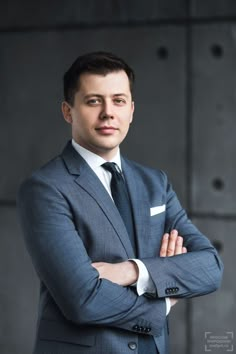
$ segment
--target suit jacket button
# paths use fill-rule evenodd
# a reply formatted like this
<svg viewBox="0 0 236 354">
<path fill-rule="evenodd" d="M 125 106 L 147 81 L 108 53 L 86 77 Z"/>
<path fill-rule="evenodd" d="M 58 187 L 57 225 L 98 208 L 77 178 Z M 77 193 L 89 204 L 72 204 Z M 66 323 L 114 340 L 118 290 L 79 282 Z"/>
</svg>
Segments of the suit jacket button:
<svg viewBox="0 0 236 354">
<path fill-rule="evenodd" d="M 138 331 L 139 331 L 139 326 L 138 325 L 134 325 L 132 328 L 133 330 Z"/>
<path fill-rule="evenodd" d="M 151 328 L 150 327 L 146 327 L 145 329 L 145 333 L 149 333 L 151 330 Z"/>
<path fill-rule="evenodd" d="M 137 344 L 134 342 L 130 342 L 129 344 L 128 342 L 128 346 L 131 350 L 135 350 L 137 348 Z"/>
</svg>

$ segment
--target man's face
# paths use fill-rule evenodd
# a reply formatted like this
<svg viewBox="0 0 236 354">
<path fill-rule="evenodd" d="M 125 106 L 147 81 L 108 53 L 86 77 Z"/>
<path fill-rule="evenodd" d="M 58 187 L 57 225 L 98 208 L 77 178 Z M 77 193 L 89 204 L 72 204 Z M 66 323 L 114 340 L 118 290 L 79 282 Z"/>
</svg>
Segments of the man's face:
<svg viewBox="0 0 236 354">
<path fill-rule="evenodd" d="M 131 95 L 128 77 L 124 71 L 111 72 L 104 76 L 95 74 L 86 73 L 81 75 L 80 79 L 79 88 L 74 97 L 74 105 L 72 106 L 65 102 L 62 105 L 62 109 L 65 120 L 72 125 L 72 136 L 75 141 L 85 148 L 99 155 L 107 160 L 111 159 L 116 153 L 119 145 L 123 140 L 128 132 L 130 123 L 132 122 L 134 107 Z"/>
</svg>

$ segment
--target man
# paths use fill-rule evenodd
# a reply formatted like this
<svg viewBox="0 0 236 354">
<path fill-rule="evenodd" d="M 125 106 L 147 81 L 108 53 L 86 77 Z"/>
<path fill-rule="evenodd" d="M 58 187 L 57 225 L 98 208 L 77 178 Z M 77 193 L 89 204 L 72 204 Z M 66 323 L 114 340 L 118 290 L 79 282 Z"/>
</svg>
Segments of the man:
<svg viewBox="0 0 236 354">
<path fill-rule="evenodd" d="M 39 315 L 34 354 L 118 354 L 135 353 L 139 354 L 168 353 L 168 336 L 167 315 L 178 299 L 202 295 L 216 290 L 219 286 L 222 274 L 222 264 L 214 248 L 209 241 L 188 219 L 168 181 L 167 176 L 161 171 L 148 168 L 126 159 L 120 155 L 119 146 L 126 136 L 133 118 L 134 104 L 132 97 L 134 74 L 130 67 L 121 59 L 110 53 L 94 52 L 77 58 L 64 77 L 64 90 L 65 100 L 62 105 L 63 116 L 72 128 L 72 138 L 61 154 L 37 171 L 21 186 L 18 202 L 26 243 L 41 282 Z"/>
</svg>

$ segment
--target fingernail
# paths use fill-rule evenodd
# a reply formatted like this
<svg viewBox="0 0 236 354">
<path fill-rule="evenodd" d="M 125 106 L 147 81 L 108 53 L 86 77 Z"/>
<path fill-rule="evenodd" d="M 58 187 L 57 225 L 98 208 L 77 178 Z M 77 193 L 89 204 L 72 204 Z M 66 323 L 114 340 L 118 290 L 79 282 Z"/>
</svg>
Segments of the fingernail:
<svg viewBox="0 0 236 354">
<path fill-rule="evenodd" d="M 180 236 L 177 237 L 177 242 L 180 243 L 182 243 L 182 237 Z"/>
<path fill-rule="evenodd" d="M 171 231 L 171 235 L 176 236 L 178 235 L 177 229 L 176 231 L 175 229 Z"/>
</svg>

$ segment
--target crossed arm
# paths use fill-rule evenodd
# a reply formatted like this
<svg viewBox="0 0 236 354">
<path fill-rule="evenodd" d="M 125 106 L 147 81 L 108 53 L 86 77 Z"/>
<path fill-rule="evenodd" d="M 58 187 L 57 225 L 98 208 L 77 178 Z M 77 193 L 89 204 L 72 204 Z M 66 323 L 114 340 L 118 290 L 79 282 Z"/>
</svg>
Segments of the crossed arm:
<svg viewBox="0 0 236 354">
<path fill-rule="evenodd" d="M 109 280 L 122 286 L 128 286 L 135 283 L 138 279 L 139 273 L 138 267 L 136 263 L 132 261 L 128 260 L 123 262 L 117 263 L 95 262 L 91 265 L 99 272 L 99 277 Z M 183 247 L 183 237 L 179 236 L 177 230 L 172 230 L 170 234 L 166 233 L 163 236 L 161 245 L 160 250 L 160 257 L 169 257 L 185 253 L 187 253 L 186 247 Z M 178 301 L 172 298 L 171 303 L 172 306 Z"/>
<path fill-rule="evenodd" d="M 76 324 L 82 324 L 103 325 L 125 329 L 130 331 L 135 323 L 145 320 L 152 324 L 152 335 L 160 335 L 166 319 L 166 288 L 169 283 L 175 283 L 179 288 L 178 298 L 202 295 L 216 290 L 221 280 L 222 266 L 219 258 L 208 240 L 188 221 L 185 213 L 182 209 L 173 193 L 168 197 L 168 206 L 165 217 L 166 225 L 166 230 L 174 230 L 168 235 L 164 235 L 161 244 L 158 257 L 143 258 L 142 261 L 148 270 L 158 294 L 158 298 L 148 298 L 144 296 L 138 296 L 129 285 L 135 283 L 138 277 L 138 270 L 134 262 L 128 261 L 115 264 L 100 262 L 91 264 L 91 258 L 88 254 L 83 239 L 86 230 L 91 221 L 90 213 L 83 213 L 84 205 L 72 206 L 76 214 L 82 218 L 86 227 L 81 227 L 81 238 L 74 222 L 74 217 L 67 200 L 64 196 L 65 190 L 56 186 L 44 176 L 36 175 L 22 185 L 18 198 L 18 205 L 26 244 L 31 255 L 38 274 L 47 291 L 47 297 L 51 296 L 66 318 Z M 183 246 L 183 240 L 174 229 L 178 229 L 184 239 L 185 245 L 188 249 L 187 255 L 179 256 L 187 251 Z M 100 235 L 99 230 L 94 229 L 93 241 L 99 239 Z M 78 200 L 83 200 L 84 194 L 78 195 Z M 171 303 L 176 300 L 171 296 Z M 75 188 L 75 193 L 81 191 Z M 98 272 L 101 279 L 98 279 Z"/>
</svg>

